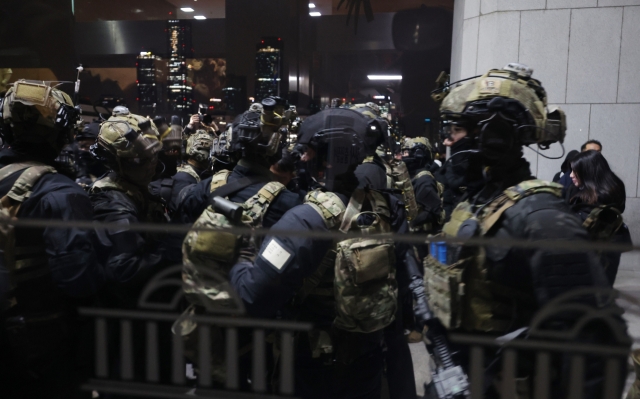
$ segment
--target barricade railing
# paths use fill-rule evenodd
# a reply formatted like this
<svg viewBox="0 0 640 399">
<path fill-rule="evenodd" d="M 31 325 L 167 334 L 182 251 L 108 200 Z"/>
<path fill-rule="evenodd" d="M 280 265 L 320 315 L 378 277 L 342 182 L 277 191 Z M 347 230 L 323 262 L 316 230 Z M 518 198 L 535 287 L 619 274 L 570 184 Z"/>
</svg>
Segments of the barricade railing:
<svg viewBox="0 0 640 399">
<path fill-rule="evenodd" d="M 294 333 L 308 331 L 312 328 L 312 324 L 293 322 L 207 315 L 196 315 L 191 319 L 198 324 L 198 361 L 199 369 L 196 392 L 198 396 L 204 397 L 213 396 L 217 398 L 268 398 L 294 395 Z M 193 398 L 193 393 L 187 393 L 191 389 L 186 383 L 184 348 L 183 337 L 177 333 L 173 335 L 171 349 L 171 384 L 160 384 L 158 322 L 174 322 L 182 315 L 170 313 L 158 313 L 146 311 L 91 308 L 81 308 L 79 311 L 82 316 L 95 318 L 95 378 L 84 384 L 83 389 L 109 393 L 148 397 Z M 224 328 L 226 340 L 226 378 L 225 389 L 214 389 L 210 367 L 211 355 L 210 329 L 214 327 Z M 253 340 L 252 368 L 251 385 L 253 392 L 237 392 L 240 385 L 238 338 L 238 330 L 243 328 L 252 330 Z M 279 377 L 278 394 L 267 394 L 266 370 L 267 348 L 265 337 L 266 331 L 275 331 L 280 338 Z M 132 322 L 143 321 L 146 326 L 146 337 L 145 382 L 134 381 L 134 361 L 140 361 L 144 359 L 134 359 L 134 344 Z M 109 320 L 119 323 L 120 337 L 119 348 L 109 348 L 108 330 L 107 324 Z M 113 349 L 119 352 L 119 376 L 110 375 L 109 354 Z"/>
</svg>

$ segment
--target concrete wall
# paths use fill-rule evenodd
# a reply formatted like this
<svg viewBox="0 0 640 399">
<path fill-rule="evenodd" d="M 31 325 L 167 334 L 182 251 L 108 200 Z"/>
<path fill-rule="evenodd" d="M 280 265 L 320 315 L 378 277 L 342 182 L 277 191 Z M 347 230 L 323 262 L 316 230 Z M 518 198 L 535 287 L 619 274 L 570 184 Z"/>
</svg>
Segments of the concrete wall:
<svg viewBox="0 0 640 399">
<path fill-rule="evenodd" d="M 597 139 L 603 143 L 603 154 L 626 185 L 627 201 L 624 217 L 631 230 L 634 242 L 640 245 L 640 190 L 639 177 L 640 131 L 640 0 L 455 0 L 451 75 L 452 81 L 486 72 L 490 68 L 502 67 L 512 61 L 525 63 L 534 69 L 534 77 L 541 80 L 548 93 L 550 103 L 559 105 L 567 112 L 568 128 L 565 144 L 566 151 L 576 149 L 588 139 Z M 541 179 L 550 180 L 559 169 L 563 159 L 548 160 L 525 148 L 525 154 L 531 165 L 532 172 Z M 624 255 L 625 270 L 632 264 L 636 268 L 638 256 Z M 562 153 L 560 145 L 554 145 L 545 155 L 558 156 Z"/>
</svg>

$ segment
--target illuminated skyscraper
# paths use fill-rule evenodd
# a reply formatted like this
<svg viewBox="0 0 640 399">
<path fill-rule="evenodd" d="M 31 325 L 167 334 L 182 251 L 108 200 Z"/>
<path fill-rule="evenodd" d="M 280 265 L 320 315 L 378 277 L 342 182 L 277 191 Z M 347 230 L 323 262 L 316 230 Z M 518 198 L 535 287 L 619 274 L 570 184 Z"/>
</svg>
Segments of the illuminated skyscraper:
<svg viewBox="0 0 640 399">
<path fill-rule="evenodd" d="M 180 20 L 169 20 L 167 28 L 170 55 L 168 65 L 167 89 L 168 93 L 167 99 L 168 105 L 167 112 L 179 112 L 185 114 L 192 112 L 195 106 L 193 98 L 193 89 L 187 82 L 187 58 L 193 58 L 193 50 L 191 44 L 191 26 L 190 21 Z"/>
<path fill-rule="evenodd" d="M 137 98 L 140 114 L 145 115 L 153 115 L 162 110 L 161 109 L 162 94 L 159 91 L 159 87 L 157 80 L 159 72 L 155 61 L 160 61 L 160 56 L 153 56 L 151 52 L 141 52 L 136 61 L 137 77 L 136 81 L 138 92 Z"/>
<path fill-rule="evenodd" d="M 281 96 L 282 56 L 283 45 L 281 38 L 273 37 L 265 37 L 257 44 L 256 63 L 255 101 L 259 102 L 270 95 Z"/>
</svg>

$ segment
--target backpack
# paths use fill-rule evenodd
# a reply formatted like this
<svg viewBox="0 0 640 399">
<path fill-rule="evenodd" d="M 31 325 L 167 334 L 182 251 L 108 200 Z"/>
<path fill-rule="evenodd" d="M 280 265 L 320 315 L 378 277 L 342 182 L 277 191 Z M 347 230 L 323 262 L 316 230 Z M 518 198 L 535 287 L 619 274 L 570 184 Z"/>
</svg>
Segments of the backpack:
<svg viewBox="0 0 640 399">
<path fill-rule="evenodd" d="M 183 277 L 185 293 L 190 302 L 202 305 L 221 304 L 226 302 L 228 295 L 208 285 L 204 279 L 204 273 L 200 273 L 200 269 L 219 274 L 225 281 L 231 268 L 235 264 L 244 241 L 248 241 L 257 248 L 261 247 L 258 238 L 248 235 L 239 235 L 223 231 L 227 228 L 231 228 L 232 224 L 226 216 L 217 212 L 210 204 L 192 227 L 215 228 L 219 230 L 209 230 L 203 231 L 193 230 L 188 233 L 183 243 Z M 241 224 L 249 228 L 258 228 L 262 227 L 263 218 L 274 199 L 284 190 L 285 186 L 278 182 L 268 182 L 253 196 L 240 205 L 243 210 Z M 229 175 L 223 171 L 216 175 L 212 181 L 212 186 L 216 183 L 216 188 L 222 187 L 220 176 Z"/>
<path fill-rule="evenodd" d="M 395 277 L 395 246 L 392 239 L 366 236 L 342 240 L 337 243 L 334 250 L 330 250 L 321 263 L 321 267 L 303 284 L 301 299 L 314 292 L 313 282 L 310 287 L 308 281 L 316 281 L 333 266 L 334 278 L 334 296 L 336 316 L 334 323 L 335 327 L 351 332 L 368 333 L 380 330 L 393 322 L 397 307 L 397 283 Z M 327 227 L 333 229 L 339 226 L 339 231 L 344 233 L 358 231 L 365 234 L 390 233 L 391 227 L 389 222 L 391 214 L 386 200 L 382 194 L 376 191 L 365 189 L 358 189 L 353 194 L 346 209 L 336 194 L 316 190 L 306 194 L 305 203 L 311 205 L 322 217 Z M 371 205 L 371 211 L 361 212 L 365 201 Z M 359 220 L 368 219 L 365 224 L 359 224 Z M 332 265 L 331 258 L 335 258 Z"/>
<path fill-rule="evenodd" d="M 51 173 L 58 173 L 53 167 L 35 162 L 24 162 L 11 164 L 0 169 L 0 181 L 17 172 L 23 170 L 20 175 L 6 195 L 0 198 L 0 220 L 8 222 L 15 218 L 22 204 L 31 194 L 33 187 L 42 176 Z M 26 275 L 21 277 L 23 282 L 29 276 L 39 277 L 37 269 L 47 266 L 47 257 L 40 256 L 45 252 L 44 248 L 36 248 L 30 247 L 16 248 L 14 227 L 10 224 L 0 225 L 0 250 L 3 254 L 0 258 L 2 265 L 8 272 L 11 286 L 15 288 L 16 282 L 15 270 L 29 267 L 30 272 Z M 15 298 L 9 298 L 0 310 L 4 310 L 16 305 Z M 16 255 L 22 255 L 18 261 Z"/>
</svg>

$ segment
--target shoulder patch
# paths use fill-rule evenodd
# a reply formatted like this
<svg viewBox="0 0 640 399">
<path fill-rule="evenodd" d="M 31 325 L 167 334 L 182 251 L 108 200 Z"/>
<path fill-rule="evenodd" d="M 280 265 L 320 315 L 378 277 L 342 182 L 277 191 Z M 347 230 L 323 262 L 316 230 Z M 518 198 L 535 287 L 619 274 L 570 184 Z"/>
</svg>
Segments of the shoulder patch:
<svg viewBox="0 0 640 399">
<path fill-rule="evenodd" d="M 291 252 L 290 252 L 273 237 L 260 254 L 259 256 L 261 257 L 276 269 L 278 272 L 282 272 L 285 266 L 289 263 L 293 256 Z"/>
</svg>

